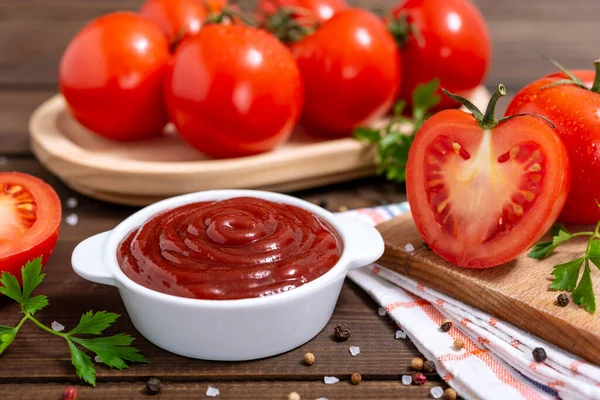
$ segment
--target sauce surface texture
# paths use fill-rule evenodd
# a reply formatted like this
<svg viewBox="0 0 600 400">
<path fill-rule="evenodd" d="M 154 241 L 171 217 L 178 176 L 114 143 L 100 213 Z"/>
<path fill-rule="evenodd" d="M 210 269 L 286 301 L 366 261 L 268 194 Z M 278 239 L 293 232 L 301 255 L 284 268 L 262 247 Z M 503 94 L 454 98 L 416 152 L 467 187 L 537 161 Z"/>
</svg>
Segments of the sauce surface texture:
<svg viewBox="0 0 600 400">
<path fill-rule="evenodd" d="M 241 197 L 226 200 L 193 203 L 158 214 L 130 233 L 120 244 L 117 251 L 118 264 L 128 277 L 141 285 L 156 291 L 183 297 L 202 299 L 237 299 L 267 296 L 291 290 L 317 278 L 332 268 L 342 256 L 342 241 L 335 232 L 323 219 L 308 211 L 294 206 L 248 197 Z"/>
</svg>

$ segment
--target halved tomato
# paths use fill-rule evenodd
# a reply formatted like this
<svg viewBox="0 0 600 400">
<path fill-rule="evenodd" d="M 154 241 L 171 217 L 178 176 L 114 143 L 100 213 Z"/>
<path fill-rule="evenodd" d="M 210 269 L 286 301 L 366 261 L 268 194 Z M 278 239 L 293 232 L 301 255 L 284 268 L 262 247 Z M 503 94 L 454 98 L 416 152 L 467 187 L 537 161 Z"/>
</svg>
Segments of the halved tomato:
<svg viewBox="0 0 600 400">
<path fill-rule="evenodd" d="M 498 121 L 494 120 L 493 111 L 498 98 L 506 94 L 502 85 L 496 92 L 485 116 L 474 108 L 473 115 L 459 110 L 447 110 L 434 115 L 419 130 L 411 147 L 407 167 L 407 194 L 416 226 L 429 247 L 446 260 L 461 267 L 484 268 L 495 266 L 512 260 L 534 244 L 550 227 L 558 216 L 565 202 L 570 182 L 569 160 L 564 146 L 547 122 L 533 115 L 518 116 Z"/>
<path fill-rule="evenodd" d="M 13 172 L 2 172 L 0 177 L 0 273 L 6 271 L 16 276 L 20 280 L 21 274 L 20 269 L 28 261 L 41 256 L 43 263 L 47 262 L 56 244 L 58 236 L 61 218 L 61 204 L 58 195 L 48 184 L 38 178 L 23 173 Z"/>
</svg>

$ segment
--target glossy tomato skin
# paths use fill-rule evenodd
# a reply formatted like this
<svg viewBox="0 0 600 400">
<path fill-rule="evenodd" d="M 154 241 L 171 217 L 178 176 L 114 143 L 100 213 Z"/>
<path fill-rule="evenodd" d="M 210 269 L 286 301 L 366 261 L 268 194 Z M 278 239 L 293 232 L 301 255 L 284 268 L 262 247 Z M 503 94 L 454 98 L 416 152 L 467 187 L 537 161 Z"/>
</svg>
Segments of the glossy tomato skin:
<svg viewBox="0 0 600 400">
<path fill-rule="evenodd" d="M 208 13 L 206 8 L 200 0 L 147 0 L 140 9 L 140 14 L 155 24 L 168 38 L 171 43 L 179 36 L 189 36 L 197 34 L 208 17 Z"/>
<path fill-rule="evenodd" d="M 302 86 L 299 71 L 288 48 L 267 32 L 241 25 L 208 25 L 203 28 L 198 35 L 185 41 L 177 51 L 172 67 L 165 82 L 165 97 L 170 115 L 180 134 L 188 143 L 211 157 L 221 158 L 251 155 L 271 150 L 284 142 L 290 135 L 300 114 L 302 105 Z"/>
<path fill-rule="evenodd" d="M 0 241 L 9 244 L 0 246 L 0 273 L 6 271 L 14 275 L 21 281 L 21 268 L 29 261 L 41 256 L 43 265 L 47 262 L 55 247 L 59 232 L 61 217 L 61 205 L 59 197 L 49 185 L 40 179 L 27 174 L 16 172 L 1 172 L 0 177 L 0 213 L 2 217 L 2 227 L 0 227 Z M 35 211 L 19 215 L 18 205 L 32 204 Z M 29 221 L 23 226 L 19 224 L 23 221 Z"/>
<path fill-rule="evenodd" d="M 283 7 L 291 7 L 305 10 L 315 16 L 318 22 L 324 22 L 339 12 L 348 8 L 348 6 L 345 0 L 259 0 L 257 7 L 257 12 L 260 18 L 263 19 L 274 14 Z"/>
<path fill-rule="evenodd" d="M 558 216 L 566 200 L 570 177 L 569 162 L 565 147 L 549 126 L 540 119 L 531 116 L 517 117 L 502 123 L 490 131 L 482 130 L 471 115 L 458 110 L 445 110 L 431 117 L 418 132 L 410 149 L 407 167 L 407 194 L 415 224 L 428 246 L 444 259 L 458 266 L 470 268 L 488 268 L 511 261 L 529 248 L 546 233 Z"/>
<path fill-rule="evenodd" d="M 385 114 L 393 104 L 400 83 L 401 65 L 394 40 L 383 22 L 373 14 L 365 10 L 357 9 L 348 9 L 337 14 L 327 21 L 313 34 L 292 45 L 292 49 L 302 75 L 305 91 L 305 103 L 301 123 L 312 131 L 327 135 L 348 136 L 356 126 L 368 124 Z"/>
<path fill-rule="evenodd" d="M 404 13 L 407 17 L 409 24 L 414 24 L 420 33 L 409 35 L 405 44 L 398 49 L 402 53 L 403 67 L 402 84 L 399 97 L 411 105 L 412 93 L 418 84 L 428 82 L 437 77 L 440 81 L 440 87 L 464 97 L 468 97 L 476 87 L 482 83 L 487 73 L 490 64 L 491 50 L 490 34 L 485 21 L 480 13 L 470 0 L 406 0 L 391 12 L 396 17 Z M 439 108 L 457 108 L 458 104 L 446 96 L 443 96 Z"/>
<path fill-rule="evenodd" d="M 86 25 L 72 40 L 62 56 L 59 71 L 60 89 L 72 114 L 82 125 L 101 136 L 120 141 L 138 140 L 159 135 L 168 121 L 167 115 L 162 96 L 162 84 L 167 63 L 170 57 L 167 38 L 152 23 L 139 15 L 129 12 L 115 12 L 99 18 Z"/>
<path fill-rule="evenodd" d="M 559 218 L 560 222 L 583 224 L 596 223 L 600 218 L 600 210 L 595 200 L 600 201 L 600 186 L 597 181 L 600 176 L 600 94 L 571 85 L 565 85 L 543 88 L 555 81 L 568 78 L 564 73 L 556 73 L 543 78 L 532 83 L 524 88 L 515 96 L 507 109 L 507 113 L 535 113 L 545 116 L 555 124 L 555 132 L 559 135 L 568 151 L 571 164 L 572 184 L 566 204 Z M 573 71 L 577 76 L 590 85 L 594 78 L 594 71 Z"/>
</svg>

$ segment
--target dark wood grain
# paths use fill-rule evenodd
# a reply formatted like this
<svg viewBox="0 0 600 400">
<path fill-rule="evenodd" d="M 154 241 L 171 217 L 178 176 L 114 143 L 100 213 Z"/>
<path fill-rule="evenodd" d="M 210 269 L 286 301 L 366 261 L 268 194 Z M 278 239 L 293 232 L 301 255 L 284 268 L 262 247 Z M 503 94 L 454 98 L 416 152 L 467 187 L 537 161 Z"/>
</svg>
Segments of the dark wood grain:
<svg viewBox="0 0 600 400">
<path fill-rule="evenodd" d="M 91 400 L 120 399 L 199 399 L 206 398 L 205 394 L 209 385 L 219 389 L 220 395 L 217 399 L 230 399 L 243 400 L 247 399 L 276 400 L 286 399 L 288 394 L 293 391 L 301 395 L 303 399 L 311 400 L 322 397 L 332 400 L 366 400 L 370 399 L 385 400 L 399 400 L 425 398 L 430 389 L 435 386 L 448 387 L 444 384 L 427 382 L 424 386 L 404 386 L 398 381 L 372 381 L 364 380 L 360 385 L 353 385 L 348 382 L 346 377 L 339 376 L 347 380 L 334 385 L 326 385 L 322 382 L 277 381 L 261 382 L 253 382 L 250 391 L 247 383 L 212 381 L 205 381 L 181 384 L 183 383 L 164 382 L 160 395 L 149 397 L 145 392 L 145 382 L 133 382 L 129 384 L 117 383 L 106 383 L 94 388 L 78 386 L 79 399 Z M 35 392 L 35 400 L 55 400 L 60 398 L 65 387 L 63 384 L 38 384 L 25 387 L 21 385 L 0 385 L 0 397 L 4 400 L 20 400 Z"/>
</svg>

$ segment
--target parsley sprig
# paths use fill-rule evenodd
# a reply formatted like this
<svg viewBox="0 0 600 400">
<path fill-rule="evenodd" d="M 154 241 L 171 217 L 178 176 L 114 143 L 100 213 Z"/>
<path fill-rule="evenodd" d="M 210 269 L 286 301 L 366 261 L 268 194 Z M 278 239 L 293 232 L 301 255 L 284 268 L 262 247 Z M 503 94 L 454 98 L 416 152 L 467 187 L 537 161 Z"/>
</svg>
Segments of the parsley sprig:
<svg viewBox="0 0 600 400">
<path fill-rule="evenodd" d="M 587 311 L 593 314 L 596 309 L 595 296 L 592 283 L 590 263 L 600 269 L 600 221 L 596 226 L 594 232 L 583 232 L 571 233 L 561 224 L 554 225 L 551 232 L 553 240 L 539 243 L 533 247 L 528 256 L 535 259 L 542 259 L 547 257 L 561 244 L 576 237 L 583 236 L 590 236 L 583 256 L 568 262 L 554 266 L 552 274 L 555 277 L 550 288 L 558 290 L 564 290 L 572 293 L 572 296 L 575 303 L 587 309 Z M 583 272 L 579 279 L 582 265 L 584 267 Z"/>
<path fill-rule="evenodd" d="M 20 304 L 23 317 L 15 327 L 0 326 L 0 355 L 13 342 L 22 325 L 29 320 L 43 330 L 66 340 L 71 353 L 72 362 L 79 377 L 95 387 L 96 381 L 96 372 L 91 357 L 77 347 L 78 345 L 94 353 L 101 362 L 113 368 L 122 369 L 128 367 L 125 361 L 136 362 L 147 362 L 144 356 L 135 348 L 130 346 L 135 339 L 129 335 L 119 334 L 107 337 L 81 338 L 74 335 L 99 335 L 116 321 L 120 315 L 103 311 L 95 312 L 89 311 L 82 316 L 77 326 L 70 331 L 65 333 L 55 331 L 40 322 L 34 317 L 35 313 L 41 310 L 49 304 L 48 298 L 44 295 L 31 296 L 33 292 L 43 280 L 45 275 L 41 273 L 41 257 L 27 263 L 22 269 L 22 289 L 15 276 L 7 272 L 3 272 L 0 278 L 0 292 Z"/>
<path fill-rule="evenodd" d="M 404 182 L 406 178 L 406 164 L 408 160 L 408 152 L 416 133 L 430 115 L 430 110 L 441 102 L 441 96 L 437 94 L 439 87 L 439 78 L 417 86 L 412 95 L 412 118 L 405 117 L 403 113 L 407 105 L 403 99 L 394 104 L 392 119 L 382 128 L 358 127 L 354 130 L 354 137 L 375 144 L 377 148 L 378 174 L 385 174 L 387 179 L 400 182 Z"/>
</svg>

